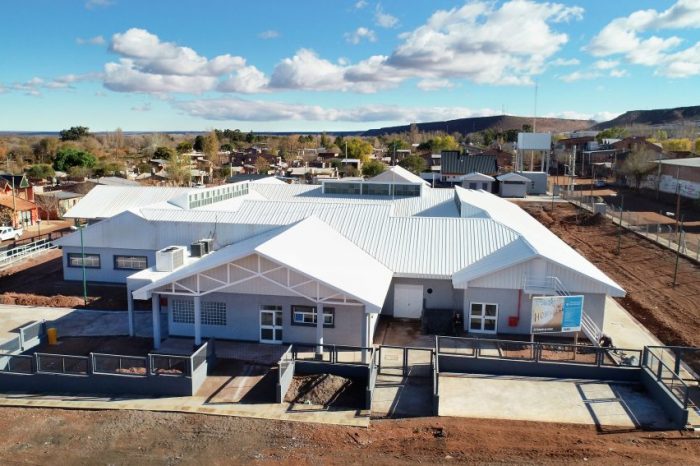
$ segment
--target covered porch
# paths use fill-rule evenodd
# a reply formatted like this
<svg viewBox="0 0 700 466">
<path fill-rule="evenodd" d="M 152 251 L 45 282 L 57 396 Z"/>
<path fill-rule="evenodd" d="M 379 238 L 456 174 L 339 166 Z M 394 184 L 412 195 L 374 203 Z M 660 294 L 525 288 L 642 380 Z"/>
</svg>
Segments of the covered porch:
<svg viewBox="0 0 700 466">
<path fill-rule="evenodd" d="M 168 318 L 167 330 L 170 335 L 191 336 L 195 345 L 200 345 L 204 337 L 275 344 L 284 343 L 313 344 L 321 354 L 325 343 L 368 347 L 371 343 L 375 326 L 391 281 L 392 272 L 320 220 L 311 217 L 289 227 L 279 228 L 226 247 L 195 260 L 171 272 L 157 272 L 156 267 L 133 274 L 127 281 L 130 319 L 133 312 L 133 299 L 150 299 L 155 323 L 159 321 L 161 309 L 167 310 Z M 163 332 L 160 325 L 153 325 L 154 348 L 160 348 Z M 312 257 L 307 255 L 308 250 L 323 250 L 329 253 Z"/>
</svg>

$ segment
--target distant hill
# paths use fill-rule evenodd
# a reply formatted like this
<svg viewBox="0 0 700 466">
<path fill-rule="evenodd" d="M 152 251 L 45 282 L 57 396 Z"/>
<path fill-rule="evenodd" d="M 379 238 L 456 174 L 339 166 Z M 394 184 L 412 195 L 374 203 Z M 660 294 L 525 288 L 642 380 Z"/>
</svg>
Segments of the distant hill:
<svg viewBox="0 0 700 466">
<path fill-rule="evenodd" d="M 637 125 L 666 125 L 679 124 L 687 122 L 693 122 L 697 124 L 700 120 L 700 106 L 692 106 L 688 107 L 680 107 L 668 109 L 638 110 L 629 111 L 609 121 L 600 123 L 594 126 L 594 129 L 601 130 L 613 127 L 621 127 Z"/>
<path fill-rule="evenodd" d="M 524 117 L 502 115 L 494 116 L 465 118 L 446 121 L 416 123 L 419 131 L 428 132 L 441 131 L 450 133 L 457 132 L 464 134 L 481 131 L 488 129 L 497 129 L 504 130 L 522 129 L 523 125 L 532 125 L 533 121 L 532 117 Z M 595 122 L 591 120 L 582 120 L 551 118 L 536 118 L 536 130 L 546 132 L 560 132 L 589 129 Z M 373 129 L 363 132 L 362 136 L 377 136 L 385 134 L 395 134 L 409 131 L 409 125 Z"/>
</svg>

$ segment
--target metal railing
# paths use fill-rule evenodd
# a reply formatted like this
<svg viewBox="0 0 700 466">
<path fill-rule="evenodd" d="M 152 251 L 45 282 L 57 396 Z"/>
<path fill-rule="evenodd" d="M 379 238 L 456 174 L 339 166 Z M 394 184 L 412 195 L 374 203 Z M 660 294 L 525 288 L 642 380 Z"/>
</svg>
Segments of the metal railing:
<svg viewBox="0 0 700 466">
<path fill-rule="evenodd" d="M 152 353 L 148 355 L 149 360 L 150 374 L 151 375 L 181 377 L 190 377 L 192 366 L 190 356 L 159 354 L 154 354 Z"/>
<path fill-rule="evenodd" d="M 19 374 L 32 374 L 34 371 L 34 358 L 29 355 L 7 355 L 5 356 L 0 356 L 0 372 L 5 372 Z"/>
<path fill-rule="evenodd" d="M 88 375 L 90 372 L 90 358 L 86 356 L 80 356 L 44 353 L 33 353 L 36 360 L 36 373 L 52 373 L 72 375 Z"/>
<path fill-rule="evenodd" d="M 587 365 L 625 367 L 641 367 L 642 349 L 605 348 L 589 345 L 556 343 L 533 342 L 510 340 L 467 338 L 438 336 L 436 342 L 438 355 L 446 355 L 470 358 L 513 360 L 543 363 L 551 362 Z"/>
<path fill-rule="evenodd" d="M 92 369 L 92 373 L 107 374 L 132 375 L 135 376 L 148 376 L 148 358 L 141 356 L 129 356 L 100 353 L 91 353 Z"/>
<path fill-rule="evenodd" d="M 207 361 L 209 350 L 209 344 L 205 343 L 197 350 L 190 356 L 191 363 L 191 367 L 190 372 L 192 374 L 203 364 Z"/>
<path fill-rule="evenodd" d="M 295 361 L 322 362 L 337 364 L 367 365 L 373 356 L 374 348 L 370 347 L 365 347 L 342 345 L 323 345 L 322 348 L 318 345 L 292 344 L 292 356 Z"/>
<path fill-rule="evenodd" d="M 0 354 L 10 354 L 21 351 L 22 345 L 21 336 L 17 335 L 6 340 L 0 343 Z"/>
<path fill-rule="evenodd" d="M 0 269 L 9 266 L 34 255 L 44 251 L 56 248 L 52 241 L 47 239 L 43 239 L 24 245 L 15 247 L 15 248 L 0 252 Z"/>
<path fill-rule="evenodd" d="M 543 278 L 533 278 L 530 276 L 525 276 L 523 279 L 523 283 L 522 288 L 525 290 L 536 290 L 545 293 L 551 292 L 563 296 L 569 296 L 570 294 L 558 277 L 554 276 L 547 276 Z"/>
<path fill-rule="evenodd" d="M 589 315 L 582 311 L 581 322 L 581 329 L 586 336 L 594 345 L 598 346 L 603 334 L 602 329 L 591 319 Z"/>
<path fill-rule="evenodd" d="M 661 384 L 680 402 L 684 409 L 687 409 L 689 405 L 689 395 L 690 391 L 688 385 L 676 371 L 668 366 L 662 359 L 651 351 L 650 348 L 645 348 L 643 360 L 643 366 L 649 369 L 654 375 L 657 382 Z"/>
</svg>

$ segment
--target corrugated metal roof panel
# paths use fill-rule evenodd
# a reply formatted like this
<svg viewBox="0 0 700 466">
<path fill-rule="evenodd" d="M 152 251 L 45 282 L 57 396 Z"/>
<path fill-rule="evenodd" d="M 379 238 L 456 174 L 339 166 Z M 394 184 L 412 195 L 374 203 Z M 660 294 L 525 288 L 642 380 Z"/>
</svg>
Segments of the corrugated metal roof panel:
<svg viewBox="0 0 700 466">
<path fill-rule="evenodd" d="M 191 190 L 190 188 L 148 187 L 118 186 L 109 186 L 97 185 L 63 216 L 67 218 L 82 218 L 89 219 L 108 218 L 128 210 L 166 201 L 176 196 Z"/>
</svg>

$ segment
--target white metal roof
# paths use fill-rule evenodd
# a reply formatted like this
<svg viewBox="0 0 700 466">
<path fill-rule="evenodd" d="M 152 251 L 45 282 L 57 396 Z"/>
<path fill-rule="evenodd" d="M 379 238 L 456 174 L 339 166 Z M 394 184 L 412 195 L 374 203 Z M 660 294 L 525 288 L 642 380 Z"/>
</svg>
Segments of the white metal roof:
<svg viewBox="0 0 700 466">
<path fill-rule="evenodd" d="M 531 180 L 530 179 L 518 174 L 514 172 L 510 172 L 496 177 L 499 181 L 524 182 L 522 183 L 530 182 Z"/>
<path fill-rule="evenodd" d="M 495 178 L 478 172 L 473 172 L 462 176 L 462 180 L 465 181 L 488 181 L 492 182 L 495 181 Z"/>
<path fill-rule="evenodd" d="M 664 165 L 668 165 L 684 167 L 695 168 L 700 168 L 700 157 L 691 157 L 693 158 L 673 159 L 668 159 L 656 161 L 656 162 Z"/>
<path fill-rule="evenodd" d="M 228 246 L 162 277 L 134 292 L 135 299 L 147 299 L 150 291 L 177 280 L 211 269 L 254 253 L 262 256 L 321 282 L 364 303 L 370 312 L 380 312 L 393 276 L 393 272 L 321 220 L 312 216 L 291 226 L 267 232 Z M 312 249 L 332 252 L 332 254 L 321 254 L 309 261 L 309 252 Z"/>
<path fill-rule="evenodd" d="M 367 180 L 373 182 L 389 182 L 402 183 L 400 182 L 415 183 L 428 184 L 425 180 L 407 170 L 400 166 L 396 165 L 373 177 Z"/>
<path fill-rule="evenodd" d="M 78 218 L 91 219 L 108 218 L 130 209 L 142 207 L 159 202 L 166 201 L 180 194 L 188 192 L 191 188 L 181 188 L 134 186 L 113 186 L 97 185 L 89 192 L 73 207 L 63 216 L 67 218 Z"/>
</svg>

